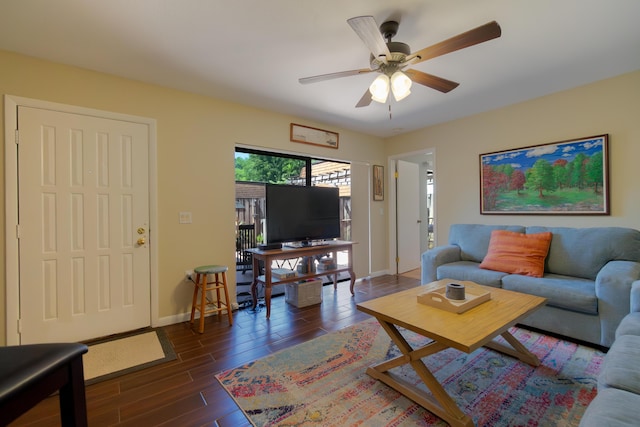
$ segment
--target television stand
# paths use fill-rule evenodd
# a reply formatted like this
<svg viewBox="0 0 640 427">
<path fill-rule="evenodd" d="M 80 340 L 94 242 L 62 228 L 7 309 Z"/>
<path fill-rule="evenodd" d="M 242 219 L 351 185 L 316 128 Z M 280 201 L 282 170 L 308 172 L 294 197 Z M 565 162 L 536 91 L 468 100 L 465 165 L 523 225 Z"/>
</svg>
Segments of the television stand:
<svg viewBox="0 0 640 427">
<path fill-rule="evenodd" d="M 327 246 L 332 242 L 330 241 L 303 241 L 299 242 L 289 242 L 282 245 L 287 248 L 291 248 L 295 249 L 309 247 Z"/>
<path fill-rule="evenodd" d="M 271 250 L 262 250 L 258 248 L 247 249 L 252 254 L 254 277 L 251 287 L 251 291 L 254 309 L 257 305 L 257 285 L 262 282 L 265 286 L 266 317 L 270 319 L 271 297 L 272 284 L 291 283 L 306 279 L 324 276 L 333 276 L 334 290 L 337 289 L 337 277 L 339 272 L 348 272 L 350 276 L 350 291 L 353 296 L 356 277 L 353 270 L 352 255 L 352 242 L 344 241 L 326 241 L 324 245 L 316 246 L 308 246 L 293 248 L 287 247 Z M 308 273 L 300 273 L 293 277 L 278 279 L 272 277 L 272 262 L 276 260 L 282 260 L 302 258 L 306 258 L 309 263 L 313 262 L 313 256 L 331 253 L 333 258 L 337 260 L 337 254 L 341 251 L 346 251 L 348 256 L 347 265 L 336 265 L 335 269 L 327 270 L 319 272 L 307 267 Z M 264 261 L 264 275 L 259 275 L 259 261 Z"/>
<path fill-rule="evenodd" d="M 258 245 L 258 249 L 263 250 L 267 250 L 280 249 L 282 248 L 282 244 L 280 243 L 270 243 L 272 244 L 266 243 L 268 244 L 260 244 Z"/>
</svg>

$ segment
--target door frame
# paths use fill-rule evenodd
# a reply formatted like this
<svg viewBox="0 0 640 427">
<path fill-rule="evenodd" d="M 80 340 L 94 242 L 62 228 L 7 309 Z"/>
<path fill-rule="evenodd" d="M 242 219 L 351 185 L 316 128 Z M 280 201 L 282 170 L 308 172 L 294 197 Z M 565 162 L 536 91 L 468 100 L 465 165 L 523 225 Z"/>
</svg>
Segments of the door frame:
<svg viewBox="0 0 640 427">
<path fill-rule="evenodd" d="M 424 169 L 420 163 L 413 161 L 407 161 L 403 159 L 395 159 L 395 169 L 397 173 L 395 178 L 396 196 L 395 212 L 396 220 L 396 242 L 404 243 L 403 239 L 407 240 L 407 245 L 396 245 L 395 274 L 402 274 L 420 268 L 420 257 L 422 245 L 423 217 L 421 195 L 425 186 L 421 181 L 422 173 Z"/>
<path fill-rule="evenodd" d="M 17 233 L 18 219 L 18 171 L 16 135 L 17 112 L 18 106 L 22 106 L 123 121 L 138 123 L 148 126 L 149 132 L 149 223 L 150 237 L 149 241 L 150 269 L 150 326 L 157 326 L 159 317 L 158 270 L 158 244 L 159 238 L 157 214 L 157 125 L 154 119 L 40 100 L 4 94 L 5 120 L 5 165 L 5 274 L 6 298 L 5 303 L 6 321 L 6 345 L 20 345 L 20 312 L 19 253 Z"/>
<path fill-rule="evenodd" d="M 388 262 L 390 274 L 396 274 L 397 270 L 397 234 L 396 227 L 397 216 L 396 212 L 397 206 L 397 194 L 395 174 L 395 166 L 396 160 L 402 160 L 414 163 L 422 163 L 420 159 L 426 156 L 430 156 L 432 163 L 431 168 L 434 173 L 434 196 L 433 206 L 437 206 L 435 201 L 436 197 L 436 154 L 435 148 L 426 148 L 420 150 L 389 156 L 387 160 L 389 196 L 388 208 L 389 216 L 388 232 L 389 240 L 389 257 Z M 425 243 L 426 235 L 423 231 L 426 231 L 428 224 L 428 219 L 425 213 L 424 217 L 421 215 L 422 224 L 421 229 L 421 248 L 429 246 Z M 421 214 L 423 213 L 423 207 L 426 211 L 426 191 L 421 194 L 420 206 Z M 434 208 L 433 216 L 434 220 L 434 224 L 437 224 L 436 217 L 436 213 Z M 426 187 L 426 181 L 420 184 L 421 189 Z M 434 227 L 434 243 L 437 239 L 437 234 Z M 423 169 L 421 166 L 420 171 L 421 178 Z"/>
</svg>

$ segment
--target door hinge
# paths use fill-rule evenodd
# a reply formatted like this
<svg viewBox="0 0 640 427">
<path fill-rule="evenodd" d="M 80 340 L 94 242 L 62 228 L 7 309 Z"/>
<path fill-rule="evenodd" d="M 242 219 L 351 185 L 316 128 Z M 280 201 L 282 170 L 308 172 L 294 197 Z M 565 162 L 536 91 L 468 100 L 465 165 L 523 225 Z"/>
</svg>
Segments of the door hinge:
<svg viewBox="0 0 640 427">
<path fill-rule="evenodd" d="M 400 260 L 399 256 L 398 258 L 397 256 L 395 260 L 396 262 L 396 264 L 398 264 Z"/>
<path fill-rule="evenodd" d="M 398 171 L 395 171 L 394 176 L 395 174 L 395 178 L 396 180 L 399 176 L 399 175 Z"/>
<path fill-rule="evenodd" d="M 19 131 L 17 128 L 15 131 L 15 144 L 18 145 L 19 143 Z"/>
<path fill-rule="evenodd" d="M 20 230 L 21 232 L 20 224 L 17 224 L 16 227 L 16 238 L 19 239 L 20 239 Z"/>
<path fill-rule="evenodd" d="M 17 322 L 17 333 L 20 334 L 22 333 L 22 323 L 21 319 L 18 319 Z"/>
</svg>

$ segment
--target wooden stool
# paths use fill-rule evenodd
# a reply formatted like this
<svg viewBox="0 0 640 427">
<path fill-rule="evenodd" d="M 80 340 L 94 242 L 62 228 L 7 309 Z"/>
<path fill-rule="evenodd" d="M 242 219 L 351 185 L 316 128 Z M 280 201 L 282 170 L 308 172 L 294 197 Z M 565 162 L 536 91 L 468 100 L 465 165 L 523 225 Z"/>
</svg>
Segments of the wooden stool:
<svg viewBox="0 0 640 427">
<path fill-rule="evenodd" d="M 200 266 L 194 269 L 196 275 L 191 312 L 190 323 L 193 324 L 196 310 L 200 310 L 199 327 L 199 333 L 204 333 L 204 323 L 205 315 L 211 313 L 219 313 L 226 310 L 228 314 L 230 327 L 233 324 L 232 311 L 229 306 L 229 295 L 227 285 L 226 273 L 229 267 L 218 265 L 208 265 L 206 266 Z M 216 290 L 217 301 L 212 301 L 207 298 L 207 291 Z M 221 289 L 225 290 L 224 291 L 225 302 L 221 301 Z M 208 275 L 214 275 L 214 280 L 210 282 L 208 280 Z M 200 301 L 198 301 L 198 291 L 200 291 Z"/>
</svg>

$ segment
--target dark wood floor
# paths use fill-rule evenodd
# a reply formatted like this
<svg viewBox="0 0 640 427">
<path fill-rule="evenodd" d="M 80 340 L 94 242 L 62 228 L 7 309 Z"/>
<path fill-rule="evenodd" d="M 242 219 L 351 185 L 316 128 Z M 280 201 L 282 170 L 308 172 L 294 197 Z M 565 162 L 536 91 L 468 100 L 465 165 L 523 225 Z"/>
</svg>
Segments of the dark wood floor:
<svg viewBox="0 0 640 427">
<path fill-rule="evenodd" d="M 356 310 L 356 303 L 417 286 L 419 280 L 400 276 L 384 276 L 356 283 L 354 297 L 349 292 L 348 282 L 339 283 L 337 292 L 330 286 L 323 286 L 323 304 L 300 308 L 287 304 L 282 296 L 272 300 L 271 320 L 266 320 L 265 309 L 255 312 L 249 309 L 242 309 L 234 313 L 234 325 L 229 327 L 225 316 L 206 318 L 205 334 L 194 333 L 187 322 L 163 327 L 170 339 L 177 355 L 177 360 L 86 387 L 89 426 L 218 426 L 239 427 L 251 425 L 242 412 L 213 376 L 220 371 L 234 367 L 369 318 L 369 316 Z M 54 396 L 46 400 L 21 417 L 11 426 L 59 426 L 58 397 Z"/>
</svg>

